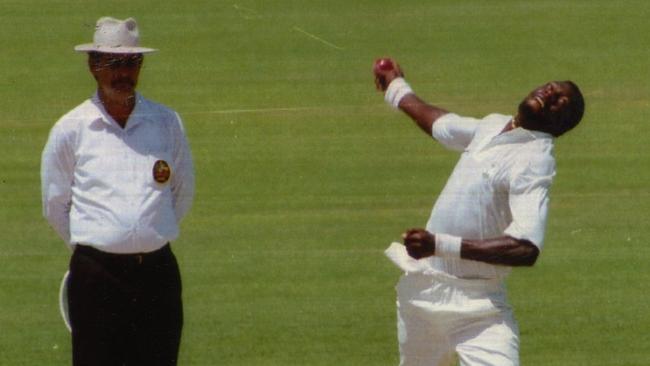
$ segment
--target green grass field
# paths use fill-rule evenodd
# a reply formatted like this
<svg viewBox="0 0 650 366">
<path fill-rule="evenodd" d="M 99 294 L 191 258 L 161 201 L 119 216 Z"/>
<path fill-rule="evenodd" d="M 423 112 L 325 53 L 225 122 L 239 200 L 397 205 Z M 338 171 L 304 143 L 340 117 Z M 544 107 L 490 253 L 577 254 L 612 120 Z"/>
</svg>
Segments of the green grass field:
<svg viewBox="0 0 650 366">
<path fill-rule="evenodd" d="M 175 248 L 183 273 L 186 322 L 179 365 L 398 365 L 393 287 L 400 273 L 383 256 L 383 249 L 407 227 L 425 225 L 431 206 L 458 158 L 423 135 L 406 117 L 388 108 L 374 89 L 370 67 L 376 57 L 388 55 L 398 58 L 415 90 L 425 99 L 461 114 L 480 116 L 493 112 L 511 113 L 528 90 L 550 79 L 572 79 L 582 87 L 587 103 L 586 117 L 579 128 L 556 142 L 557 169 L 544 251 L 535 268 L 515 270 L 507 283 L 522 333 L 522 365 L 646 365 L 650 363 L 650 301 L 649 190 L 650 40 L 650 3 L 643 1 L 459 1 L 317 0 L 149 1 L 3 0 L 0 6 L 0 147 L 0 365 L 70 365 L 70 337 L 59 317 L 57 293 L 70 253 L 40 215 L 39 156 L 53 122 L 93 93 L 94 85 L 83 56 L 73 52 L 74 45 L 91 41 L 94 22 L 100 15 L 137 18 L 144 44 L 161 50 L 146 58 L 139 89 L 144 95 L 177 109 L 184 119 L 195 159 L 198 195 Z"/>
</svg>

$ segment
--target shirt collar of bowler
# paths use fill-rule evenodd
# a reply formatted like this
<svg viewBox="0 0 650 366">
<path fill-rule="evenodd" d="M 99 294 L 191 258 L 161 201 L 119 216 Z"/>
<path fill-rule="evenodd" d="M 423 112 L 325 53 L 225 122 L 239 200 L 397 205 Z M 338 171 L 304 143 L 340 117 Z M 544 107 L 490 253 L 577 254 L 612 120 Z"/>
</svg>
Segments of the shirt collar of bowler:
<svg viewBox="0 0 650 366">
<path fill-rule="evenodd" d="M 534 140 L 538 140 L 547 139 L 552 141 L 553 137 L 551 134 L 545 132 L 533 130 L 529 130 L 522 127 L 517 127 L 513 129 L 502 133 L 500 128 L 493 136 L 489 137 L 480 149 L 485 149 L 497 145 L 516 143 L 522 143 Z"/>
<path fill-rule="evenodd" d="M 144 110 L 144 98 L 140 94 L 136 92 L 135 95 L 136 100 L 135 105 L 127 121 L 124 131 L 127 131 L 134 128 L 142 122 L 142 120 L 147 118 L 147 114 Z M 98 92 L 95 92 L 91 99 L 92 103 L 96 108 L 97 114 L 96 118 L 113 127 L 116 127 L 122 130 L 118 123 L 109 115 L 99 97 Z"/>
</svg>

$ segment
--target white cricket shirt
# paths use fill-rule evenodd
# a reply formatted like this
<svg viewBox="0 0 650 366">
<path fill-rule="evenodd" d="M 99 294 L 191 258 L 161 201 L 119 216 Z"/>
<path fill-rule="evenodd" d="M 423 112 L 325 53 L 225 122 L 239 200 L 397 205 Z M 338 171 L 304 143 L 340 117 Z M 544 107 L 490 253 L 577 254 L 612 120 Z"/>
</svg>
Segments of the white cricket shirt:
<svg viewBox="0 0 650 366">
<path fill-rule="evenodd" d="M 43 214 L 62 238 L 72 246 L 79 243 L 93 246 L 103 251 L 115 253 L 131 253 L 150 252 L 177 238 L 179 231 L 178 223 L 191 206 L 194 190 L 194 175 L 191 155 L 180 118 L 176 112 L 136 94 L 136 103 L 124 130 L 109 116 L 96 94 L 62 117 L 53 127 L 42 155 L 41 169 Z M 154 179 L 154 165 L 161 160 L 170 168 L 172 174 L 162 175 L 159 182 Z"/>
<path fill-rule="evenodd" d="M 543 242 L 548 210 L 549 191 L 555 172 L 555 160 L 553 156 L 553 136 L 547 133 L 516 128 L 505 133 L 500 133 L 513 116 L 491 114 L 482 119 L 463 117 L 450 113 L 439 118 L 433 125 L 432 136 L 448 148 L 462 152 L 460 159 L 433 207 L 426 229 L 433 233 L 444 233 L 470 239 L 485 239 L 507 235 L 520 239 L 527 239 L 541 249 Z M 462 259 L 444 258 L 434 256 L 427 259 L 431 268 L 462 278 L 503 278 L 509 273 L 510 267 Z"/>
</svg>

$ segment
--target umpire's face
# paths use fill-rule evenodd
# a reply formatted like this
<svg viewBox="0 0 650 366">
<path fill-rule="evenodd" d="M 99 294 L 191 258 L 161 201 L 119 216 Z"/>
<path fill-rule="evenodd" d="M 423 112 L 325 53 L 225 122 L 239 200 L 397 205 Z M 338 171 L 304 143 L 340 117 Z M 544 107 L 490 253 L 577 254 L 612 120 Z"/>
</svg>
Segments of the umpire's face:
<svg viewBox="0 0 650 366">
<path fill-rule="evenodd" d="M 106 95 L 112 97 L 127 97 L 134 94 L 143 60 L 143 54 L 123 54 L 101 53 L 91 53 L 89 56 L 89 66 L 90 70 L 97 82 L 99 89 Z"/>
</svg>

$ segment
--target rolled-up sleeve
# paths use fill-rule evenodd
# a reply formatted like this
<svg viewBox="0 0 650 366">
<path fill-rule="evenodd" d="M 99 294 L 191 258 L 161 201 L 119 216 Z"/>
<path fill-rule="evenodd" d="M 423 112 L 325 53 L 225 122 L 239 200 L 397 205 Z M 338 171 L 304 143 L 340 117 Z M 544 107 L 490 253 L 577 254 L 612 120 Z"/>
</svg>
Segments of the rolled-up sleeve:
<svg viewBox="0 0 650 366">
<path fill-rule="evenodd" d="M 70 244 L 70 214 L 72 190 L 75 162 L 74 151 L 71 141 L 71 135 L 70 131 L 66 131 L 61 125 L 55 125 L 52 129 L 45 147 L 42 154 L 41 165 L 41 183 L 43 215 L 54 229 L 65 242 Z"/>
<path fill-rule="evenodd" d="M 176 170 L 172 177 L 171 188 L 173 196 L 173 201 L 174 209 L 177 221 L 180 221 L 190 209 L 193 200 L 195 187 L 195 180 L 193 163 L 189 145 L 180 116 L 176 113 L 177 123 L 177 129 L 175 129 L 174 148 L 174 163 Z"/>
<path fill-rule="evenodd" d="M 505 229 L 505 234 L 515 238 L 528 240 L 541 249 L 543 244 L 548 213 L 549 197 L 549 191 L 555 172 L 555 159 L 550 155 L 541 155 L 531 156 L 523 154 L 511 176 L 509 195 L 509 204 L 512 216 L 512 223 Z"/>
<path fill-rule="evenodd" d="M 457 151 L 463 151 L 471 142 L 474 136 L 480 121 L 479 119 L 468 117 L 463 117 L 453 113 L 448 113 L 436 120 L 432 127 L 432 137 L 449 149 Z"/>
</svg>

